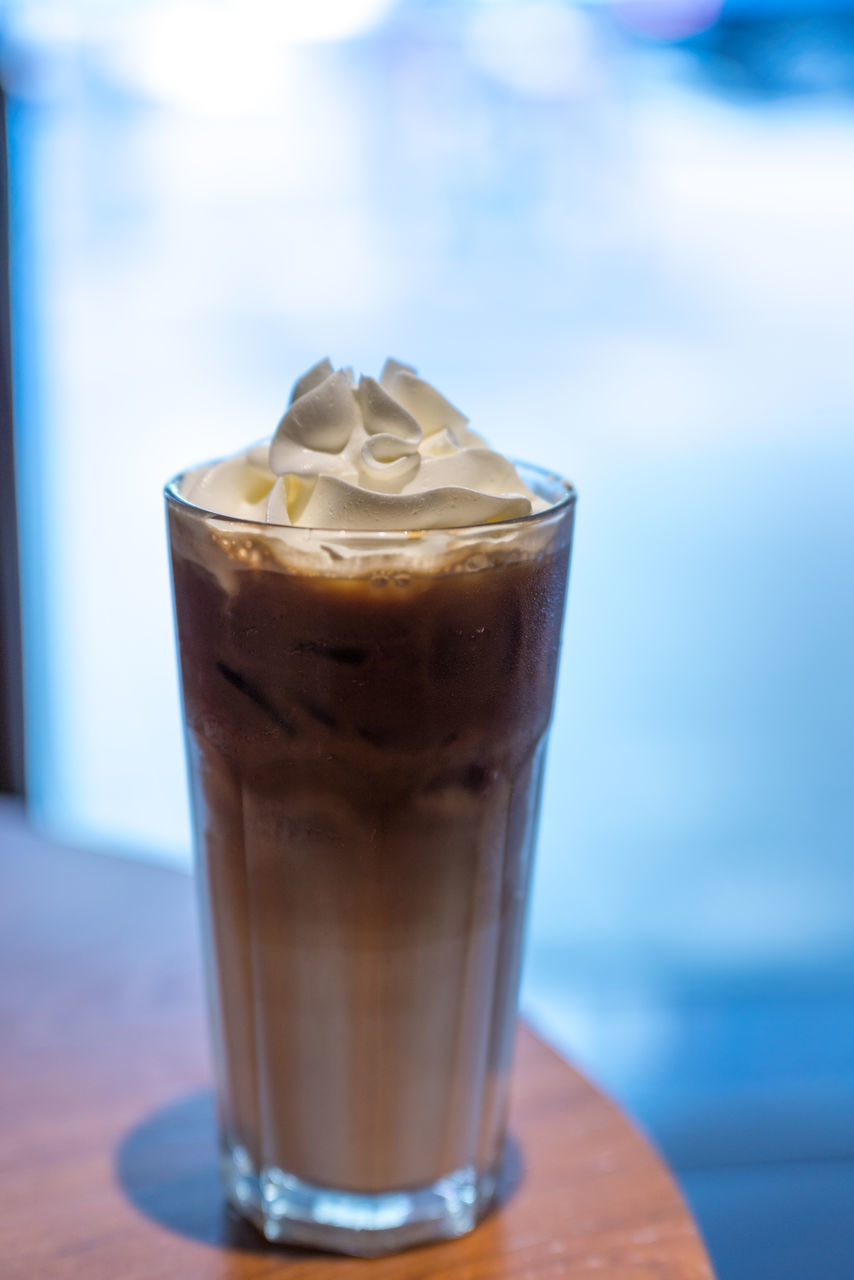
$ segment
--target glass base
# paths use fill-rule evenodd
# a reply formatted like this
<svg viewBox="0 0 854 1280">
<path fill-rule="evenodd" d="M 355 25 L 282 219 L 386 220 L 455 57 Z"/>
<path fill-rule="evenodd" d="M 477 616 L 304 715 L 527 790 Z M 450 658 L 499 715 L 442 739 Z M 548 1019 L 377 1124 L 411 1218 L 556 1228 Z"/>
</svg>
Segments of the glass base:
<svg viewBox="0 0 854 1280">
<path fill-rule="evenodd" d="M 272 1242 L 285 1243 L 371 1258 L 437 1240 L 459 1236 L 471 1231 L 493 1202 L 497 1184 L 496 1170 L 478 1175 L 472 1167 L 460 1169 L 422 1188 L 367 1195 L 313 1186 L 277 1168 L 255 1169 L 245 1149 L 237 1147 L 223 1151 L 221 1169 L 228 1201 Z"/>
</svg>

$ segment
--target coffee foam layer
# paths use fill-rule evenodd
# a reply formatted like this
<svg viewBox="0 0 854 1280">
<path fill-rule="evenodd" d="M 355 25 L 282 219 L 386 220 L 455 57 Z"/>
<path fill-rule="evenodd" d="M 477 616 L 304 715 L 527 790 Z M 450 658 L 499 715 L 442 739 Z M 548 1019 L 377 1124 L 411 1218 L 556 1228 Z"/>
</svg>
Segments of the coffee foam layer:
<svg viewBox="0 0 854 1280">
<path fill-rule="evenodd" d="M 554 548 L 556 529 L 551 520 L 489 525 L 467 530 L 433 530 L 402 534 L 378 534 L 270 526 L 261 533 L 257 525 L 221 518 L 173 504 L 171 538 L 175 550 L 203 565 L 229 593 L 235 590 L 243 572 L 256 570 L 371 583 L 377 590 L 404 587 L 421 578 L 428 580 L 438 574 L 476 574 L 501 563 L 533 559 Z"/>
</svg>

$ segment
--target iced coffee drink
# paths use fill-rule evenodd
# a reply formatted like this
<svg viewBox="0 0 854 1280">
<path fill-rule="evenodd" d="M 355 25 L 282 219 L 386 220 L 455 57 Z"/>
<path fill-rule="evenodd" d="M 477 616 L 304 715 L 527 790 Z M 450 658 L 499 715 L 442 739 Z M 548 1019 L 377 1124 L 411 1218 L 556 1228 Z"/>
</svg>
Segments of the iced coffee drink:
<svg viewBox="0 0 854 1280">
<path fill-rule="evenodd" d="M 574 494 L 560 478 L 511 464 L 488 448 L 457 410 L 409 367 L 390 361 L 377 382 L 321 363 L 301 379 L 272 441 L 179 477 L 166 490 L 225 1177 L 228 1198 L 270 1238 L 370 1255 L 469 1230 L 490 1204 L 502 1152 L 524 915 L 565 598 Z"/>
</svg>

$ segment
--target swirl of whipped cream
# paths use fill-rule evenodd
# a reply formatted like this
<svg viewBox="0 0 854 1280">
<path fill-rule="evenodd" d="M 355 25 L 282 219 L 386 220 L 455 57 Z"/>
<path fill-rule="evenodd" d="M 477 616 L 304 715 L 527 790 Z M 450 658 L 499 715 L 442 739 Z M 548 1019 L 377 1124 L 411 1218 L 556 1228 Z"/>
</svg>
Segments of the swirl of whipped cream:
<svg viewBox="0 0 854 1280">
<path fill-rule="evenodd" d="M 517 518 L 548 505 L 525 486 L 512 464 L 468 427 L 468 419 L 411 366 L 389 358 L 378 380 L 362 375 L 356 385 L 351 369 L 335 370 L 328 359 L 322 359 L 296 381 L 287 408 L 271 440 L 186 475 L 183 495 L 194 503 L 224 515 L 273 524 L 320 528 L 399 531 L 458 527 Z"/>
</svg>

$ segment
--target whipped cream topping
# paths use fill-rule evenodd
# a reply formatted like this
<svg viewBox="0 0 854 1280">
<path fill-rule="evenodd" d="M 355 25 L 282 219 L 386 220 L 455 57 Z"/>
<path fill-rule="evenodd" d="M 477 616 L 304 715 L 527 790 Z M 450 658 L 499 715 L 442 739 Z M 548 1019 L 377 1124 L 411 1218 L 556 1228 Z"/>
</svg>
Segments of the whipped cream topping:
<svg viewBox="0 0 854 1280">
<path fill-rule="evenodd" d="M 272 438 L 185 476 L 182 493 L 190 502 L 224 515 L 270 524 L 332 529 L 404 531 L 460 527 L 508 520 L 544 509 L 548 504 L 526 487 L 512 464 L 469 428 L 467 418 L 411 366 L 389 358 L 378 380 L 363 375 L 356 384 L 351 368 L 335 370 L 328 359 L 322 359 L 296 381 L 287 408 Z"/>
</svg>

